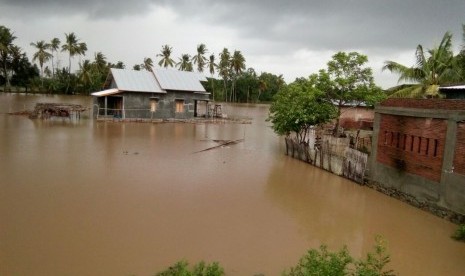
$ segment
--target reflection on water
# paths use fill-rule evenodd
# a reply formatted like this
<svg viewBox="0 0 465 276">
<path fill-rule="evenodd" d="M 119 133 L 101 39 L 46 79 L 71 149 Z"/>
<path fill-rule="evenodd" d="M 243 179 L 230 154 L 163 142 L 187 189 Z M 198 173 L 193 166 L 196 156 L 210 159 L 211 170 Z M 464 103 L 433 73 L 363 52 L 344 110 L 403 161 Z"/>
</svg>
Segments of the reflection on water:
<svg viewBox="0 0 465 276">
<path fill-rule="evenodd" d="M 285 268 L 294 264 L 307 249 L 325 243 L 335 250 L 346 244 L 354 255 L 361 255 L 372 247 L 375 234 L 382 234 L 389 242 L 393 268 L 405 275 L 461 275 L 465 269 L 463 244 L 448 239 L 456 227 L 452 224 L 373 191 L 285 156 L 282 141 L 273 134 L 266 120 L 268 107 L 264 105 L 227 105 L 223 111 L 231 115 L 254 118 L 251 125 L 227 124 L 168 124 L 95 122 L 87 119 L 72 124 L 64 120 L 34 121 L 24 117 L 0 114 L 0 275 L 151 275 L 180 259 L 218 261 L 225 267 L 228 275 L 278 274 Z M 91 105 L 88 97 L 49 97 L 0 94 L 0 113 L 32 105 L 37 101 L 61 101 Z M 199 153 L 194 152 L 217 145 L 213 140 L 234 140 L 244 138 L 244 142 Z"/>
</svg>

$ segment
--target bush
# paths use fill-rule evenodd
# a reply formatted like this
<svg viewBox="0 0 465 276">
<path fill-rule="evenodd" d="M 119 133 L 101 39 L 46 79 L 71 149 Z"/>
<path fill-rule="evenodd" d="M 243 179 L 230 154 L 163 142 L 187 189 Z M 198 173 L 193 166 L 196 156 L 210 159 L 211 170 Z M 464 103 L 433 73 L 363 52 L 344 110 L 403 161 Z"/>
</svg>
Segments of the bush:
<svg viewBox="0 0 465 276">
<path fill-rule="evenodd" d="M 377 237 L 374 251 L 367 254 L 366 259 L 362 260 L 356 260 L 350 256 L 349 252 L 346 247 L 335 253 L 329 252 L 326 246 L 321 246 L 319 251 L 314 249 L 308 251 L 306 255 L 303 256 L 295 267 L 290 268 L 290 272 L 284 272 L 282 276 L 324 276 L 328 275 L 335 276 L 344 276 L 348 275 L 352 276 L 390 276 L 395 275 L 392 270 L 385 270 L 385 266 L 390 262 L 390 257 L 388 253 L 387 255 L 385 242 L 381 237 Z"/>
<path fill-rule="evenodd" d="M 453 238 L 460 241 L 465 241 L 465 224 L 461 224 L 457 230 L 455 232 L 452 237 Z"/>
<path fill-rule="evenodd" d="M 195 265 L 190 269 L 187 261 L 183 260 L 178 262 L 164 271 L 157 273 L 156 276 L 224 276 L 224 271 L 223 269 L 216 261 L 211 264 L 206 264 L 202 261 Z"/>
</svg>

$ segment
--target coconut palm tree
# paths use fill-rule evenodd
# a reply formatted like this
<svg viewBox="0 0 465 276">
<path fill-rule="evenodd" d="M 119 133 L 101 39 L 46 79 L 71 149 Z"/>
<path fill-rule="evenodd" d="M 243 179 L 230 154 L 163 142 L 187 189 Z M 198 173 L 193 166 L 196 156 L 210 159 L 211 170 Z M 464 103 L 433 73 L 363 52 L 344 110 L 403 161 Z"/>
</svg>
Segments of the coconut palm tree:
<svg viewBox="0 0 465 276">
<path fill-rule="evenodd" d="M 58 48 L 59 49 L 61 41 L 57 38 L 53 38 L 50 42 L 49 44 L 49 48 L 51 51 L 52 57 L 51 55 L 52 69 L 52 75 L 53 77 L 55 72 L 54 61 L 54 52 L 57 52 Z"/>
<path fill-rule="evenodd" d="M 98 72 L 101 74 L 105 74 L 107 70 L 107 63 L 105 55 L 101 52 L 98 52 L 94 54 L 94 63 Z"/>
<path fill-rule="evenodd" d="M 169 45 L 166 45 L 162 46 L 161 54 L 157 54 L 157 57 L 161 57 L 160 61 L 159 61 L 158 65 L 163 67 L 166 68 L 169 66 L 172 67 L 174 66 L 174 61 L 171 57 L 172 51 L 172 47 L 169 46 Z"/>
<path fill-rule="evenodd" d="M 1 73 L 4 77 L 5 78 L 4 91 L 6 91 L 8 86 L 9 87 L 10 87 L 9 76 L 8 72 L 10 60 L 11 48 L 13 46 L 13 42 L 16 38 L 10 30 L 10 29 L 0 25 L 0 57 Z"/>
<path fill-rule="evenodd" d="M 227 82 L 230 76 L 230 53 L 228 49 L 224 48 L 222 52 L 219 54 L 220 60 L 219 64 L 218 65 L 219 74 L 223 79 L 225 97 L 225 101 L 227 101 Z"/>
<path fill-rule="evenodd" d="M 153 70 L 153 62 L 151 58 L 147 57 L 143 59 L 145 60 L 144 61 L 141 67 L 150 72 L 154 71 Z"/>
<path fill-rule="evenodd" d="M 207 60 L 204 55 L 206 54 L 208 50 L 207 49 L 205 45 L 206 44 L 199 44 L 197 47 L 197 53 L 196 55 L 192 57 L 192 62 L 195 64 L 197 64 L 197 68 L 198 72 L 203 72 Z"/>
<path fill-rule="evenodd" d="M 386 61 L 382 69 L 391 71 L 400 75 L 399 82 L 404 81 L 415 83 L 404 87 L 390 95 L 390 97 L 407 97 L 412 98 L 439 97 L 439 86 L 445 84 L 456 81 L 460 78 L 458 71 L 454 67 L 454 56 L 452 50 L 452 35 L 447 31 L 438 46 L 425 52 L 422 45 L 418 45 L 416 51 L 416 64 L 411 68 L 393 61 Z"/>
<path fill-rule="evenodd" d="M 215 62 L 215 55 L 213 54 L 211 54 L 208 61 L 207 66 L 211 75 L 212 87 L 212 97 L 213 101 L 215 100 L 214 93 L 214 88 L 213 75 L 215 74 L 215 70 L 218 66 Z"/>
<path fill-rule="evenodd" d="M 72 32 L 68 34 L 65 33 L 66 40 L 65 44 L 62 45 L 62 50 L 60 51 L 67 51 L 69 54 L 69 61 L 68 72 L 70 75 L 71 71 L 71 58 L 75 56 L 76 55 L 80 55 L 84 53 L 87 48 L 85 44 L 79 43 L 79 40 L 74 33 L 75 32 Z M 84 47 L 82 46 L 85 46 L 85 50 L 83 49 Z"/>
<path fill-rule="evenodd" d="M 190 60 L 190 55 L 188 54 L 182 54 L 180 58 L 178 63 L 176 63 L 176 67 L 181 71 L 193 71 L 193 68 L 192 63 Z"/>
<path fill-rule="evenodd" d="M 80 67 L 78 76 L 79 80 L 84 87 L 84 89 L 91 87 L 92 83 L 93 83 L 92 79 L 93 69 L 94 69 L 90 60 L 87 59 L 83 61 L 85 62 L 79 63 L 79 67 Z M 90 91 L 85 91 L 88 92 Z"/>
<path fill-rule="evenodd" d="M 41 72 L 41 80 L 43 77 L 44 73 L 43 68 L 44 63 L 48 61 L 52 56 L 53 55 L 46 51 L 49 47 L 49 44 L 48 44 L 43 40 L 34 43 L 30 43 L 30 45 L 36 48 L 37 50 L 38 51 L 33 54 L 33 58 L 32 61 L 38 61 L 40 66 Z M 43 84 L 43 80 L 42 80 L 42 84 Z"/>
<path fill-rule="evenodd" d="M 236 93 L 235 89 L 236 84 L 237 76 L 239 76 L 246 67 L 245 64 L 245 59 L 241 52 L 236 50 L 235 50 L 231 58 L 230 64 L 232 72 L 234 73 L 233 76 L 233 83 L 231 91 L 230 99 L 231 101 L 237 96 Z"/>
</svg>

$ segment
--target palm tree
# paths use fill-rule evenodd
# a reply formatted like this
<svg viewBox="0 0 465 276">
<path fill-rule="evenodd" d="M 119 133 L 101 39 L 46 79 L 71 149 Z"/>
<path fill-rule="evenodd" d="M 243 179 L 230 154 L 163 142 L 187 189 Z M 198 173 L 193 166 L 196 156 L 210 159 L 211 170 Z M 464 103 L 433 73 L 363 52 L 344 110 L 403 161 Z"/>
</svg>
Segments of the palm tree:
<svg viewBox="0 0 465 276">
<path fill-rule="evenodd" d="M 198 72 L 203 72 L 204 67 L 207 60 L 204 55 L 206 54 L 208 50 L 207 49 L 205 45 L 206 44 L 201 44 L 197 46 L 197 53 L 194 57 L 193 55 L 192 62 L 195 64 L 197 64 L 197 68 Z"/>
<path fill-rule="evenodd" d="M 92 75 L 93 67 L 91 62 L 89 61 L 91 60 L 86 59 L 83 63 L 79 63 L 79 67 L 80 67 L 78 76 L 79 80 L 84 87 L 84 89 L 87 88 L 91 87 L 92 83 Z M 85 91 L 88 92 L 90 91 Z"/>
<path fill-rule="evenodd" d="M 51 49 L 52 58 L 51 56 L 52 66 L 52 76 L 54 76 L 55 69 L 54 64 L 54 52 L 58 52 L 57 51 L 59 48 L 61 42 L 60 41 L 58 38 L 54 38 L 50 41 L 49 46 L 50 51 Z"/>
<path fill-rule="evenodd" d="M 176 63 L 176 67 L 177 66 L 179 70 L 184 71 L 193 71 L 193 67 L 191 62 L 190 59 L 190 55 L 188 54 L 182 54 L 180 59 L 179 57 L 179 61 L 180 62 Z"/>
<path fill-rule="evenodd" d="M 11 47 L 13 46 L 13 42 L 16 38 L 11 31 L 7 28 L 3 26 L 0 26 L 0 62 L 2 74 L 6 80 L 4 86 L 4 90 L 5 92 L 10 85 L 8 70 L 11 51 Z"/>
<path fill-rule="evenodd" d="M 77 54 L 79 55 L 79 62 L 81 62 L 81 55 L 85 56 L 85 52 L 88 50 L 87 45 L 86 43 L 82 42 L 78 44 L 78 50 Z"/>
<path fill-rule="evenodd" d="M 426 51 L 428 56 L 425 55 L 422 45 L 418 45 L 416 51 L 416 63 L 413 67 L 408 67 L 393 61 L 386 61 L 382 69 L 391 71 L 400 75 L 399 82 L 404 81 L 415 83 L 404 87 L 390 95 L 390 97 L 407 97 L 411 98 L 426 97 L 439 97 L 439 86 L 445 84 L 459 80 L 460 77 L 457 70 L 454 67 L 452 47 L 452 35 L 446 31 L 438 47 Z"/>
<path fill-rule="evenodd" d="M 98 72 L 101 74 L 105 74 L 107 69 L 107 63 L 105 55 L 101 52 L 98 52 L 94 54 L 94 63 L 96 67 Z"/>
<path fill-rule="evenodd" d="M 75 56 L 76 55 L 84 55 L 87 50 L 87 48 L 86 43 L 79 43 L 79 40 L 74 33 L 75 32 L 72 32 L 68 34 L 65 33 L 66 41 L 66 43 L 62 45 L 62 50 L 60 51 L 67 51 L 69 54 L 69 61 L 68 72 L 70 75 L 71 71 L 71 58 Z"/>
<path fill-rule="evenodd" d="M 219 64 L 218 65 L 219 75 L 223 78 L 224 88 L 225 97 L 225 101 L 227 101 L 227 81 L 230 75 L 230 54 L 227 48 L 224 48 L 222 52 L 219 54 L 220 60 Z"/>
<path fill-rule="evenodd" d="M 147 57 L 148 58 L 144 58 L 144 61 L 141 67 L 150 72 L 154 71 L 153 70 L 153 62 L 151 58 Z"/>
<path fill-rule="evenodd" d="M 258 90 L 259 92 L 257 101 L 258 100 L 259 102 L 261 94 L 262 93 L 268 89 L 268 85 L 266 81 L 262 79 L 259 79 L 258 86 Z"/>
<path fill-rule="evenodd" d="M 231 70 L 233 71 L 234 75 L 233 81 L 232 90 L 230 97 L 231 100 L 236 97 L 235 85 L 236 85 L 237 76 L 239 76 L 246 67 L 245 64 L 245 59 L 241 52 L 236 50 L 235 50 L 232 57 L 230 62 Z"/>
<path fill-rule="evenodd" d="M 34 43 L 30 43 L 30 45 L 36 48 L 38 51 L 34 53 L 32 61 L 34 61 L 38 60 L 41 70 L 41 80 L 43 77 L 43 67 L 44 63 L 48 61 L 52 56 L 53 55 L 46 51 L 49 47 L 49 44 L 48 44 L 43 40 Z M 42 83 L 43 85 L 43 81 L 42 79 Z"/>
<path fill-rule="evenodd" d="M 207 66 L 208 66 L 210 74 L 211 74 L 212 86 L 212 97 L 213 101 L 215 100 L 214 93 L 214 88 L 213 75 L 215 74 L 215 70 L 218 66 L 215 62 L 215 55 L 213 54 L 211 54 L 209 58 Z"/>
<path fill-rule="evenodd" d="M 157 54 L 157 57 L 161 57 L 161 58 L 158 64 L 160 66 L 167 68 L 168 66 L 173 67 L 174 63 L 174 60 L 170 57 L 172 53 L 172 47 L 170 47 L 169 45 L 166 45 L 162 46 L 161 54 Z"/>
</svg>

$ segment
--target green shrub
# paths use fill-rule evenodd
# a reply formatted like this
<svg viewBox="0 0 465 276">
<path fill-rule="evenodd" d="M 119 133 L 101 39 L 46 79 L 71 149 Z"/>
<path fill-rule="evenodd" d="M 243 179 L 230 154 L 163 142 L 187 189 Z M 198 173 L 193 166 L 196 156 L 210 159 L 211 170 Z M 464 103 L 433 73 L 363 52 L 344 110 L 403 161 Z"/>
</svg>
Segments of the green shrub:
<svg viewBox="0 0 465 276">
<path fill-rule="evenodd" d="M 178 262 L 164 271 L 157 273 L 156 276 L 224 276 L 224 271 L 223 269 L 216 261 L 211 264 L 206 264 L 202 261 L 195 265 L 190 269 L 187 261 L 183 260 Z"/>
<path fill-rule="evenodd" d="M 290 268 L 289 272 L 283 272 L 282 276 L 340 276 L 391 276 L 395 275 L 392 270 L 385 270 L 385 266 L 390 262 L 390 257 L 388 253 L 387 255 L 385 242 L 381 237 L 377 237 L 374 251 L 367 254 L 366 259 L 360 260 L 356 260 L 350 256 L 349 252 L 346 247 L 335 253 L 329 252 L 326 246 L 321 246 L 319 251 L 314 249 L 308 251 L 306 255 L 303 256 L 295 267 Z"/>
<path fill-rule="evenodd" d="M 465 241 L 465 224 L 461 224 L 457 230 L 455 232 L 452 237 L 453 238 L 457 240 L 464 241 Z"/>
</svg>

